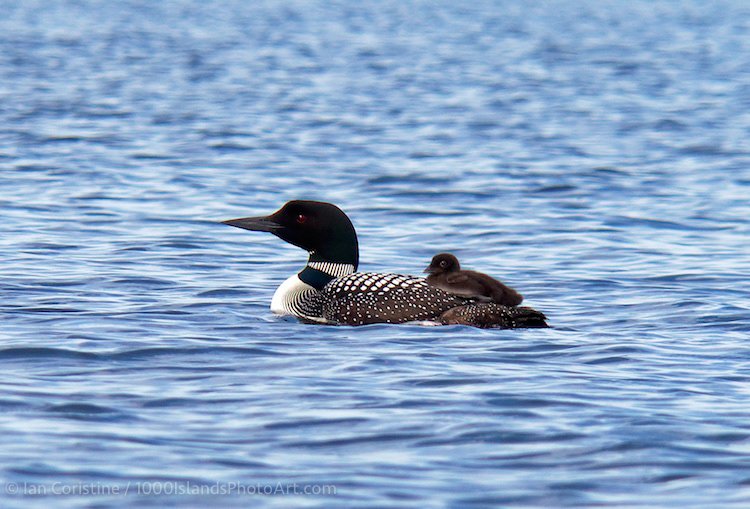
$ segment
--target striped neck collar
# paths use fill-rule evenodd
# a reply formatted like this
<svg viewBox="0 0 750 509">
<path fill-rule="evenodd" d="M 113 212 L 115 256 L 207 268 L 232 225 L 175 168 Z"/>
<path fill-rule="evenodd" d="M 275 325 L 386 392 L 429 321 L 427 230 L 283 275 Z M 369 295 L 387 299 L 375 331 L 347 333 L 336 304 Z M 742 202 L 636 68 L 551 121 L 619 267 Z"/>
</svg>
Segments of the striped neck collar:
<svg viewBox="0 0 750 509">
<path fill-rule="evenodd" d="M 298 275 L 299 279 L 305 283 L 319 290 L 320 290 L 329 282 L 334 279 L 353 273 L 355 269 L 353 264 L 330 262 L 309 262 L 306 266 Z"/>
<path fill-rule="evenodd" d="M 308 262 L 307 267 L 311 268 L 329 275 L 335 278 L 350 274 L 354 272 L 355 268 L 353 264 L 340 263 L 334 262 Z"/>
</svg>

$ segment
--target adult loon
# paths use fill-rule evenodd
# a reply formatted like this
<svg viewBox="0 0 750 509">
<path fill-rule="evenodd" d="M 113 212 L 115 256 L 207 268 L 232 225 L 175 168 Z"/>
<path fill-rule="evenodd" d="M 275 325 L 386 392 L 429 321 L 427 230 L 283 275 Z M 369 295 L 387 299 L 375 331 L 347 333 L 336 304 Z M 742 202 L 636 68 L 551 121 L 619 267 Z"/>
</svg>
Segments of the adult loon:
<svg viewBox="0 0 750 509">
<path fill-rule="evenodd" d="M 295 316 L 306 321 L 347 325 L 360 325 L 378 323 L 400 323 L 414 321 L 432 321 L 444 324 L 462 324 L 485 328 L 547 327 L 544 314 L 527 307 L 509 307 L 491 302 L 480 302 L 476 299 L 453 294 L 428 284 L 424 278 L 397 274 L 356 272 L 359 262 L 358 243 L 355 229 L 347 215 L 335 205 L 324 202 L 293 200 L 269 216 L 241 218 L 223 221 L 224 224 L 253 231 L 269 232 L 309 253 L 308 263 L 303 270 L 287 279 L 276 291 L 272 299 L 271 310 L 278 314 Z"/>
<path fill-rule="evenodd" d="M 427 283 L 442 289 L 448 292 L 466 297 L 472 297 L 485 302 L 494 302 L 508 306 L 518 306 L 523 300 L 523 296 L 516 291 L 486 274 L 469 270 L 462 270 L 459 261 L 452 253 L 441 253 L 434 256 L 429 266 L 423 271 L 429 274 L 426 279 Z"/>
</svg>

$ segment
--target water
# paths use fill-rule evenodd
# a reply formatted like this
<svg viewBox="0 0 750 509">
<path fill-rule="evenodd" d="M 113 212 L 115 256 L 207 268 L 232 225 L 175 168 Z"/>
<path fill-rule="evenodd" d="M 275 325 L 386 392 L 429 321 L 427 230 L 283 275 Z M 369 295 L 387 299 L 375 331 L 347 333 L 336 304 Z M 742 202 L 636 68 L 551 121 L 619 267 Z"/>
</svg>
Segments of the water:
<svg viewBox="0 0 750 509">
<path fill-rule="evenodd" d="M 744 2 L 479 2 L 363 2 L 0 2 L 0 158 L 2 338 L 0 349 L 0 472 L 2 507 L 162 507 L 166 505 L 254 507 L 486 507 L 615 506 L 747 507 L 750 502 L 750 251 L 748 245 L 750 206 L 750 7 Z M 495 275 L 524 293 L 527 303 L 547 313 L 554 329 L 508 331 L 409 326 L 321 327 L 275 318 L 268 309 L 274 288 L 304 263 L 305 253 L 269 235 L 241 231 L 216 223 L 223 219 L 271 212 L 293 197 L 334 201 L 349 213 L 360 234 L 362 270 L 419 274 L 436 252 L 453 250 L 466 266 Z M 282 483 L 319 490 L 332 485 L 336 494 L 252 494 Z M 194 494 L 195 486 L 232 491 Z"/>
</svg>

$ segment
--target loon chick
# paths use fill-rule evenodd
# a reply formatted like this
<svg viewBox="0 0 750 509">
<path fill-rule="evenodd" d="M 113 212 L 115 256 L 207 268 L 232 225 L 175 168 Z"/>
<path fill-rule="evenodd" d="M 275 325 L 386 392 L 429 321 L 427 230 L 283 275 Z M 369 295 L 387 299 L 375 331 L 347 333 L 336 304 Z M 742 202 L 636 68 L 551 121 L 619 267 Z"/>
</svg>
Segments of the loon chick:
<svg viewBox="0 0 750 509">
<path fill-rule="evenodd" d="M 335 205 L 323 202 L 293 200 L 269 216 L 241 218 L 223 221 L 228 225 L 253 231 L 269 232 L 291 244 L 308 251 L 309 257 L 306 267 L 279 286 L 272 299 L 271 310 L 277 314 L 294 316 L 303 320 L 331 324 L 360 325 L 378 323 L 402 323 L 412 321 L 434 321 L 446 324 L 461 324 L 483 327 L 513 328 L 518 327 L 547 327 L 544 315 L 530 308 L 505 306 L 492 302 L 480 303 L 475 299 L 453 294 L 428 284 L 424 278 L 395 274 L 356 272 L 359 262 L 358 243 L 355 229 L 346 214 Z"/>
<path fill-rule="evenodd" d="M 427 283 L 450 293 L 466 297 L 472 297 L 482 301 L 489 301 L 508 306 L 517 306 L 523 301 L 523 297 L 513 289 L 485 274 L 468 270 L 461 270 L 458 259 L 451 253 L 441 253 L 433 257 L 430 264 L 424 272 L 429 274 L 426 279 Z"/>
</svg>

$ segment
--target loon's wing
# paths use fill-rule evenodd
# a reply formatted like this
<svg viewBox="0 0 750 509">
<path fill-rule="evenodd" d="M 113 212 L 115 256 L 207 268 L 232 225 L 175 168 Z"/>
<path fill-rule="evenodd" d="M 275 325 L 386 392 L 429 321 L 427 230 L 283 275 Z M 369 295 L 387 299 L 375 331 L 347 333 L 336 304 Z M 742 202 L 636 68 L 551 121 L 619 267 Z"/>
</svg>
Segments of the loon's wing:
<svg viewBox="0 0 750 509">
<path fill-rule="evenodd" d="M 469 281 L 468 275 L 461 273 L 448 273 L 446 276 L 446 281 L 450 284 L 460 284 L 465 283 Z"/>
<path fill-rule="evenodd" d="M 484 294 L 490 296 L 492 301 L 507 306 L 518 306 L 523 300 L 523 296 L 519 294 L 516 290 L 506 285 L 500 281 L 482 273 L 474 273 L 477 281 L 484 286 L 485 290 Z"/>
<path fill-rule="evenodd" d="M 427 283 L 425 279 L 406 275 L 375 273 L 354 273 L 333 280 L 327 284 L 319 294 L 319 302 L 322 307 L 322 318 L 331 322 L 347 325 L 361 325 L 379 323 L 401 323 L 411 321 L 437 321 L 443 324 L 460 324 L 483 328 L 503 328 L 548 327 L 544 314 L 528 307 L 510 307 L 493 302 L 481 302 L 449 293 Z"/>
<path fill-rule="evenodd" d="M 452 308 L 470 303 L 471 301 L 427 284 L 424 278 L 396 274 L 374 273 L 353 273 L 331 281 L 322 289 L 323 317 L 328 320 L 347 325 L 360 325 L 378 323 L 401 323 L 411 321 L 437 320 L 444 312 Z"/>
<path fill-rule="evenodd" d="M 439 284 L 435 285 L 448 292 L 454 294 L 464 297 L 471 298 L 481 301 L 487 302 L 492 300 L 490 296 L 491 292 L 481 280 L 469 276 L 468 273 L 451 273 L 447 274 L 445 286 Z"/>
<path fill-rule="evenodd" d="M 452 308 L 442 314 L 439 321 L 443 324 L 448 325 L 455 324 L 468 325 L 481 328 L 547 328 L 546 318 L 544 314 L 529 307 L 510 307 L 493 302 L 486 302 L 482 303 L 472 303 Z"/>
</svg>

